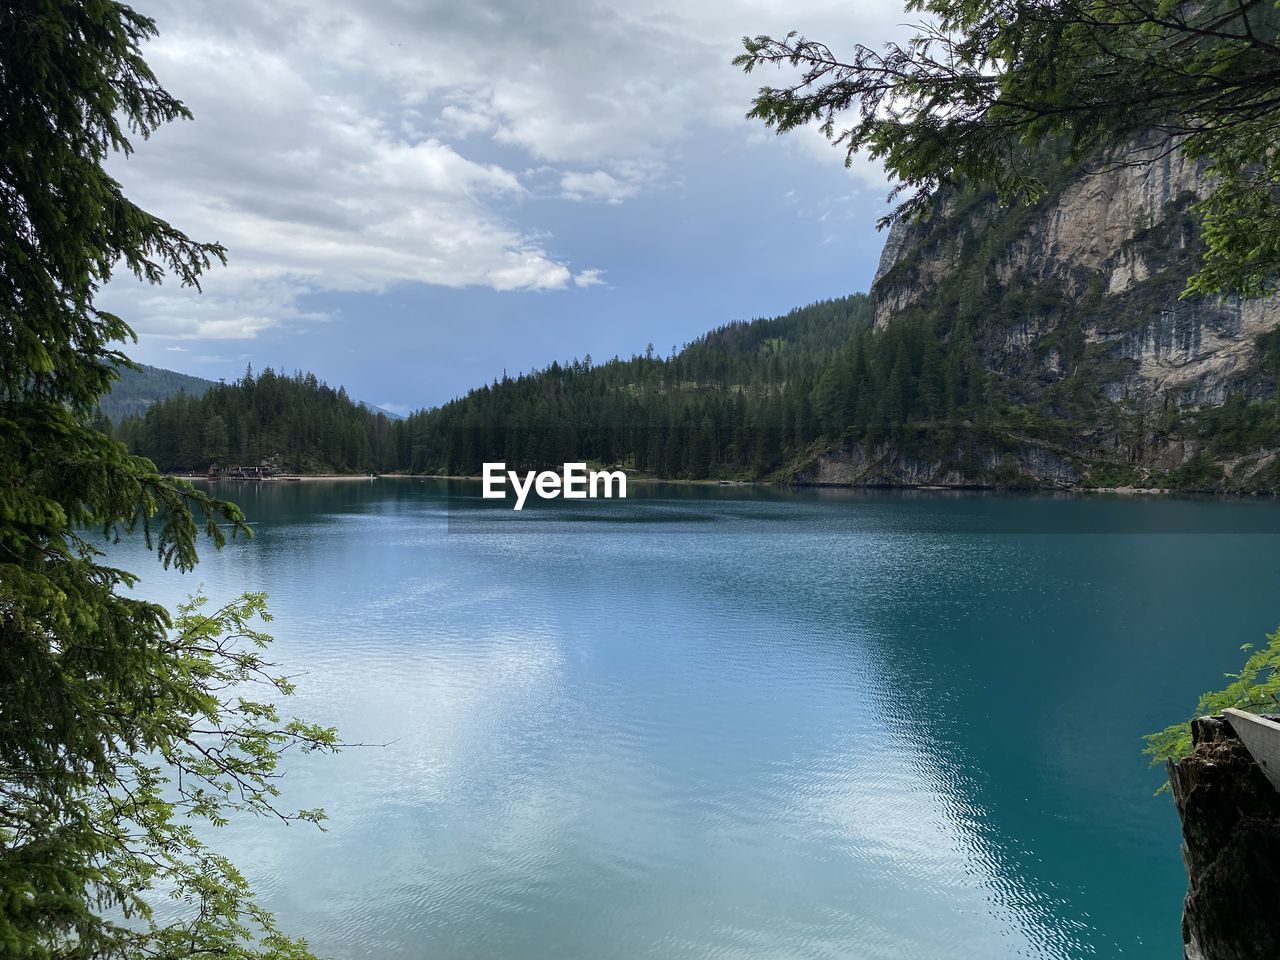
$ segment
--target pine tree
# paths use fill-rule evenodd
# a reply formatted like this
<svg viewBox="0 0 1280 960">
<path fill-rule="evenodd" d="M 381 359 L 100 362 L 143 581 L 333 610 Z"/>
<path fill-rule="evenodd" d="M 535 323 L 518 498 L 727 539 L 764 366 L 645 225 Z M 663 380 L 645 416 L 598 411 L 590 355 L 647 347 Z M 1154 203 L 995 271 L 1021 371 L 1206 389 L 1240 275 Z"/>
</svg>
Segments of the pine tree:
<svg viewBox="0 0 1280 960">
<path fill-rule="evenodd" d="M 890 428 L 895 428 L 906 422 L 908 411 L 910 407 L 909 380 L 911 373 L 908 351 L 904 340 L 899 340 L 894 362 L 890 373 L 885 401 L 886 405 L 886 415 Z"/>
<path fill-rule="evenodd" d="M 279 935 L 234 868 L 193 837 L 186 814 L 217 821 L 236 806 L 271 811 L 278 750 L 291 741 L 315 748 L 333 744 L 333 732 L 280 719 L 272 706 L 239 703 L 237 687 L 273 677 L 258 648 L 268 640 L 254 625 L 265 609 L 260 595 L 202 614 L 197 603 L 172 614 L 125 592 L 136 577 L 104 564 L 92 537 L 140 530 L 166 567 L 192 568 L 200 525 L 215 545 L 224 542 L 218 520 L 245 531 L 239 510 L 158 475 L 154 467 L 93 426 L 92 415 L 127 358 L 112 345 L 133 338 L 125 320 L 95 308 L 94 295 L 118 265 L 153 283 L 168 272 L 188 286 L 224 254 L 217 244 L 198 243 L 132 203 L 102 167 L 109 152 L 130 152 L 129 131 L 145 137 L 164 123 L 190 114 L 157 84 L 139 49 L 156 32 L 152 21 L 117 2 L 57 3 L 15 0 L 0 7 L 0 462 L 0 952 L 7 958 L 173 957 L 200 954 L 233 958 L 302 956 L 303 946 Z M 190 899 L 192 913 L 173 922 L 153 919 L 149 903 L 158 887 Z"/>
<path fill-rule="evenodd" d="M 206 418 L 203 434 L 203 440 L 204 444 L 203 457 L 211 463 L 225 462 L 230 450 L 230 440 L 227 425 L 223 417 L 215 413 Z"/>
</svg>

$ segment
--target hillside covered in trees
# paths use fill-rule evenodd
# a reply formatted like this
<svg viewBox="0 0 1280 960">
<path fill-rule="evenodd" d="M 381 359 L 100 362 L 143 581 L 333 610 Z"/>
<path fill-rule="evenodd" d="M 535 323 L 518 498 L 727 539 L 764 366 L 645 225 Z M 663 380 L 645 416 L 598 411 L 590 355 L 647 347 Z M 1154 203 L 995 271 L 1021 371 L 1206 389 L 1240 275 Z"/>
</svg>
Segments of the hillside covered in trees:
<svg viewBox="0 0 1280 960">
<path fill-rule="evenodd" d="M 476 475 L 487 460 L 527 470 L 583 460 L 673 479 L 759 479 L 838 484 L 1054 487 L 1155 486 L 1195 490 L 1272 491 L 1280 487 L 1280 299 L 1180 296 L 1204 248 L 1192 210 L 1204 178 L 1198 166 L 1175 154 L 1100 171 L 1071 166 L 1046 150 L 1041 171 L 1047 192 L 1036 204 L 1002 207 L 991 190 L 940 195 L 933 217 L 891 229 L 872 292 L 813 304 L 781 317 L 722 325 L 665 359 L 652 353 L 595 364 L 590 357 L 495 381 L 439 407 L 394 422 L 308 376 L 264 371 L 195 396 L 179 394 L 117 424 L 118 435 L 165 470 L 199 470 L 214 462 L 254 462 L 272 455 L 290 470 Z"/>
<path fill-rule="evenodd" d="M 396 421 L 362 406 L 308 374 L 283 375 L 269 369 L 212 388 L 200 397 L 177 395 L 115 425 L 116 436 L 169 471 L 201 470 L 214 462 L 253 462 L 274 455 L 287 470 L 474 474 L 485 460 L 504 460 L 512 467 L 539 467 L 576 459 L 623 465 L 666 478 L 771 477 L 827 433 L 841 433 L 847 416 L 860 414 L 879 425 L 905 415 L 907 371 L 898 361 L 900 351 L 916 352 L 938 383 L 938 410 L 959 413 L 980 395 L 958 354 L 946 367 L 942 353 L 926 351 L 916 337 L 867 340 L 873 312 L 868 296 L 859 294 L 802 307 L 782 317 L 723 325 L 665 359 L 652 353 L 595 365 L 589 357 L 491 383 L 445 405 Z M 854 391 L 849 378 L 864 369 L 869 381 Z"/>
<path fill-rule="evenodd" d="M 886 290 L 902 282 L 903 261 L 888 264 L 878 285 L 879 301 L 861 293 L 800 308 L 782 317 L 723 325 L 666 358 L 647 354 L 595 364 L 590 357 L 495 381 L 441 406 L 396 421 L 306 374 L 285 375 L 270 369 L 210 388 L 200 396 L 179 393 L 114 426 L 117 437 L 167 471 L 202 471 L 212 463 L 255 463 L 272 456 L 287 471 L 476 475 L 485 461 L 505 461 L 511 469 L 536 469 L 580 460 L 623 467 L 666 479 L 759 479 L 871 484 L 950 483 L 997 486 L 1100 486 L 1135 483 L 1205 490 L 1224 488 L 1223 460 L 1278 445 L 1280 405 L 1266 385 L 1280 368 L 1280 334 L 1265 333 L 1252 345 L 1255 358 L 1216 404 L 1158 403 L 1150 394 L 1107 396 L 1122 363 L 1086 341 L 1085 329 L 1064 313 L 1056 281 L 1034 288 L 983 284 L 993 253 L 970 245 L 963 264 L 934 299 L 896 311 L 891 322 L 874 322 Z M 1015 366 L 1002 344 L 1029 317 L 1052 318 L 1051 328 L 1034 342 L 1035 371 Z M 1142 466 L 1150 450 L 1178 442 L 1183 455 L 1160 470 Z M 1274 488 L 1272 473 L 1261 472 L 1251 489 Z"/>
<path fill-rule="evenodd" d="M 112 385 L 110 391 L 99 401 L 99 408 L 103 416 L 113 422 L 118 422 L 128 417 L 143 415 L 152 404 L 180 393 L 198 397 L 215 385 L 215 381 L 144 364 L 138 364 L 136 369 L 123 368 L 119 369 L 119 377 Z"/>
<path fill-rule="evenodd" d="M 285 375 L 268 368 L 256 374 L 251 369 L 235 382 L 214 384 L 200 395 L 179 393 L 149 405 L 144 415 L 125 418 L 113 426 L 114 434 L 136 452 L 151 458 L 162 470 L 179 472 L 202 471 L 213 463 L 257 463 L 275 457 L 284 468 L 299 472 L 363 472 L 396 469 L 393 419 L 349 398 L 343 388 L 333 389 L 310 374 Z"/>
</svg>

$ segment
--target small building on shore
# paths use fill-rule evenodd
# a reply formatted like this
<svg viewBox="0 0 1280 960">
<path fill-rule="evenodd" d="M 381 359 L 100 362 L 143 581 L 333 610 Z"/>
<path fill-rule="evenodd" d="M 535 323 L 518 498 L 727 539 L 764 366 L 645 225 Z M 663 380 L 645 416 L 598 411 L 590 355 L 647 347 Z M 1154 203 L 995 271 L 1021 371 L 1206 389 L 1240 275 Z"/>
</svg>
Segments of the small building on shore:
<svg viewBox="0 0 1280 960">
<path fill-rule="evenodd" d="M 271 479 L 277 476 L 278 471 L 273 458 L 256 465 L 225 465 L 212 464 L 208 469 L 207 475 L 209 479 L 228 479 L 261 480 Z"/>
</svg>

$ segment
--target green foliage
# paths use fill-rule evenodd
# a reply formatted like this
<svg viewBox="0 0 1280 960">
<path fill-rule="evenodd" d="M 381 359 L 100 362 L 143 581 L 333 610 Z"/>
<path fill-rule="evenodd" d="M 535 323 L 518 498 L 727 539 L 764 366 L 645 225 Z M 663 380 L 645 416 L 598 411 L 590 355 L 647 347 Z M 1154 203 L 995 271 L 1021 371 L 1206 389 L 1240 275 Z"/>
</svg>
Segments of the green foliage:
<svg viewBox="0 0 1280 960">
<path fill-rule="evenodd" d="M 285 811 L 277 808 L 280 754 L 292 746 L 304 751 L 336 749 L 335 731 L 294 719 L 282 720 L 275 701 L 292 693 L 292 685 L 262 655 L 270 639 L 257 625 L 269 619 L 263 594 L 251 594 L 212 612 L 201 595 L 179 608 L 172 631 L 158 631 L 144 648 L 121 653 L 142 615 L 157 624 L 168 619 L 163 609 L 139 603 L 118 626 L 118 638 L 99 629 L 93 639 L 111 651 L 98 654 L 99 670 L 62 670 L 60 675 L 34 678 L 69 711 L 60 742 L 75 761 L 56 784 L 44 772 L 53 761 L 10 717 L 5 740 L 16 734 L 29 744 L 25 767 L 7 763 L 1 790 L 5 852 L 0 859 L 0 885 L 8 906 L 0 915 L 0 942 L 11 957 L 184 957 L 196 952 L 229 958 L 306 957 L 305 943 L 284 937 L 255 901 L 242 874 L 203 842 L 192 824 L 225 825 L 232 814 L 254 814 L 319 823 L 324 817 L 320 810 Z M 187 906 L 182 920 L 157 922 L 154 916 L 156 890 Z"/>
<path fill-rule="evenodd" d="M 1233 393 L 1226 398 L 1222 404 L 1189 412 L 1181 418 L 1180 428 L 1198 439 L 1204 445 L 1202 459 L 1273 450 L 1280 442 L 1280 398 L 1246 400 L 1240 393 Z"/>
<path fill-rule="evenodd" d="M 296 722 L 279 723 L 273 707 L 244 695 L 246 687 L 266 682 L 276 695 L 288 692 L 253 650 L 266 640 L 249 622 L 264 610 L 257 596 L 207 617 L 184 607 L 175 625 L 166 610 L 128 594 L 136 576 L 106 564 L 93 535 L 141 534 L 166 566 L 191 569 L 201 529 L 215 545 L 246 530 L 239 509 L 158 474 L 153 464 L 102 433 L 93 414 L 126 359 L 116 345 L 133 337 L 126 322 L 93 306 L 96 292 L 120 264 L 150 283 L 170 273 L 191 286 L 224 253 L 219 245 L 198 243 L 129 201 L 101 165 L 111 151 L 130 152 L 129 133 L 147 137 L 163 123 L 189 114 L 159 86 L 140 54 L 140 44 L 155 34 L 153 22 L 118 2 L 58 3 L 18 0 L 0 7 L 0 465 L 0 955 L 17 960 L 187 957 L 204 952 L 233 958 L 302 956 L 304 947 L 278 934 L 231 865 L 196 840 L 188 816 L 220 822 L 233 810 L 270 811 L 278 752 L 291 744 L 328 749 L 333 733 Z M 192 901 L 194 912 L 173 924 L 152 922 L 151 899 L 161 885 Z"/>
<path fill-rule="evenodd" d="M 1222 468 L 1211 460 L 1208 454 L 1201 450 L 1185 463 L 1168 474 L 1167 484 L 1176 489 L 1210 492 L 1221 489 L 1223 474 Z"/>
<path fill-rule="evenodd" d="M 1230 707 L 1253 713 L 1271 713 L 1280 711 L 1280 630 L 1267 636 L 1267 646 L 1255 650 L 1250 643 L 1240 649 L 1250 653 L 1239 673 L 1225 675 L 1231 682 L 1223 689 L 1202 694 L 1192 717 L 1218 714 Z M 1190 753 L 1192 748 L 1190 721 L 1172 725 L 1146 737 L 1146 753 L 1151 757 L 1153 766 L 1169 760 L 1178 760 Z"/>
<path fill-rule="evenodd" d="M 115 435 L 168 470 L 201 470 L 225 447 L 232 462 L 253 463 L 273 455 L 289 470 L 313 471 L 477 474 L 485 461 L 505 460 L 510 467 L 538 467 L 576 460 L 629 466 L 664 477 L 769 476 L 824 432 L 814 407 L 815 383 L 839 348 L 871 324 L 870 300 L 863 294 L 801 307 L 782 317 L 723 325 L 666 359 L 647 354 L 597 365 L 588 358 L 493 382 L 441 407 L 395 421 L 356 403 L 308 375 L 282 376 L 269 369 L 194 397 L 181 395 L 153 404 L 143 417 L 126 419 L 115 427 Z"/>
<path fill-rule="evenodd" d="M 1139 487 L 1150 485 L 1150 481 L 1143 474 L 1140 470 L 1130 465 L 1120 465 L 1102 464 L 1091 470 L 1088 476 L 1088 485 L 1097 488 Z"/>
<path fill-rule="evenodd" d="M 403 425 L 412 471 L 475 475 L 486 460 L 505 460 L 511 467 L 536 468 L 576 459 L 623 465 L 664 478 L 781 477 L 815 448 L 857 439 L 873 445 L 888 442 L 946 456 L 956 433 L 982 429 L 994 419 L 996 394 L 970 327 L 930 312 L 902 318 L 881 331 L 872 331 L 870 301 L 862 295 L 808 306 L 776 320 L 731 325 L 710 333 L 667 360 L 645 356 L 593 366 L 575 363 L 500 381 L 435 410 L 412 415 Z"/>
<path fill-rule="evenodd" d="M 474 475 L 485 460 L 504 460 L 511 466 L 535 468 L 575 459 L 625 465 L 663 478 L 769 477 L 822 432 L 813 405 L 815 383 L 834 350 L 871 323 L 870 300 L 863 294 L 802 307 L 783 317 L 722 326 L 664 360 L 648 355 L 596 365 L 577 361 L 493 383 L 443 407 L 411 416 L 402 427 L 410 438 L 410 470 Z"/>
<path fill-rule="evenodd" d="M 1016 0 L 909 0 L 907 8 L 924 16 L 909 42 L 875 49 L 858 44 L 842 59 L 826 45 L 791 33 L 779 41 L 767 36 L 743 37 L 744 51 L 733 62 L 748 72 L 768 64 L 800 71 L 785 87 L 760 87 L 749 115 L 782 133 L 814 122 L 833 143 L 846 147 L 848 162 L 860 150 L 881 161 L 898 182 L 893 195 L 908 195 L 892 216 L 912 216 L 928 212 L 940 190 L 966 185 L 994 188 L 1003 200 L 1035 201 L 1052 188 L 1038 164 L 1045 143 L 1060 143 L 1066 163 L 1101 157 L 1104 162 L 1143 162 L 1175 149 L 1205 166 L 1213 185 L 1196 207 L 1207 247 L 1201 269 L 1187 284 L 1186 293 L 1236 292 L 1250 297 L 1275 288 L 1280 268 L 1280 153 L 1274 149 L 1280 103 L 1273 95 L 1280 70 L 1280 10 L 1275 3 L 1228 0 L 1070 0 L 1051 4 Z"/>
<path fill-rule="evenodd" d="M 543 468 L 574 460 L 623 466 L 669 479 L 788 478 L 817 451 L 853 441 L 950 465 L 987 484 L 1019 488 L 1033 481 L 1007 460 L 984 471 L 977 462 L 1031 442 L 1082 464 L 1092 484 L 1152 486 L 1209 491 L 1228 485 L 1220 461 L 1280 448 L 1280 399 L 1243 400 L 1237 390 L 1222 405 L 1183 412 L 1146 396 L 1106 400 L 1101 385 L 1123 381 L 1130 369 L 1104 345 L 1086 341 L 1081 313 L 1098 309 L 1087 295 L 1081 306 L 1057 292 L 1041 297 L 1018 292 L 1021 277 L 1000 281 L 992 257 L 1018 234 L 1000 216 L 992 232 L 1004 238 L 999 246 L 960 244 L 949 270 L 919 303 L 898 313 L 892 323 L 873 331 L 870 298 L 861 295 L 810 305 L 782 317 L 722 326 L 666 358 L 646 355 L 594 364 L 590 358 L 496 381 L 442 406 L 393 421 L 306 374 L 283 376 L 269 369 L 211 389 L 200 397 L 178 394 L 115 426 L 116 436 L 169 471 L 203 470 L 210 462 L 256 463 L 269 456 L 296 472 L 404 472 L 475 476 L 485 461 L 504 460 L 513 469 Z M 1179 469 L 1157 474 L 1143 466 L 1146 446 L 1173 434 L 1200 452 Z M 1001 360 L 1003 324 L 1043 324 L 1024 368 Z M 1263 337 L 1253 392 L 1274 390 L 1280 339 Z M 1248 477 L 1251 490 L 1280 486 L 1263 470 Z M 1141 285 L 1111 300 L 1139 306 L 1147 295 Z M 957 314 L 957 298 L 968 288 L 969 315 Z M 929 246 L 950 228 L 941 225 L 919 242 Z M 1054 354 L 1057 374 L 1045 374 L 1049 354 Z M 1147 282 L 1167 284 L 1164 273 Z"/>
<path fill-rule="evenodd" d="M 332 389 L 311 374 L 279 375 L 269 367 L 256 375 L 250 371 L 232 384 L 214 384 L 198 396 L 183 392 L 150 405 L 143 416 L 127 418 L 114 425 L 115 436 L 168 471 L 201 471 L 214 463 L 255 464 L 274 456 L 283 468 L 298 472 L 384 472 L 397 466 L 397 444 L 400 434 L 389 417 L 350 400 L 343 389 Z"/>
</svg>

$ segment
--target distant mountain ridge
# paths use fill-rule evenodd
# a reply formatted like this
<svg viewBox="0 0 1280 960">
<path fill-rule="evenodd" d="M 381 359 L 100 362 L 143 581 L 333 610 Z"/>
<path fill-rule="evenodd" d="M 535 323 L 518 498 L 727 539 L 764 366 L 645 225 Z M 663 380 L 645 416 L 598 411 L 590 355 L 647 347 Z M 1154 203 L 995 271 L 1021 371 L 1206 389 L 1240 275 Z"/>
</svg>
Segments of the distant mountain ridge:
<svg viewBox="0 0 1280 960">
<path fill-rule="evenodd" d="M 109 394 L 102 399 L 99 405 L 103 414 L 114 423 L 133 416 L 142 416 L 151 405 L 180 393 L 195 397 L 201 396 L 212 387 L 216 385 L 215 381 L 145 364 L 139 364 L 137 369 L 122 369 Z"/>
<path fill-rule="evenodd" d="M 200 397 L 219 382 L 204 378 L 146 364 L 138 364 L 138 370 L 124 369 L 110 392 L 99 404 L 100 410 L 113 424 L 129 417 L 141 417 L 153 403 L 173 397 L 180 392 L 193 397 Z M 403 415 L 374 404 L 358 401 L 359 405 L 376 414 L 380 413 L 393 420 L 403 420 Z"/>
<path fill-rule="evenodd" d="M 1205 188 L 1203 169 L 1175 153 L 1143 160 L 1139 143 L 1134 158 L 1111 167 L 1068 166 L 1050 144 L 1036 161 L 1046 194 L 1035 204 L 1003 207 L 990 191 L 949 192 L 938 197 L 932 217 L 893 227 L 871 292 L 815 303 L 780 317 L 721 325 L 667 358 L 653 353 L 595 363 L 589 357 L 481 385 L 450 402 L 394 422 L 307 378 L 215 390 L 208 401 L 172 400 L 154 406 L 129 442 L 166 469 L 197 469 L 216 450 L 286 452 L 299 464 L 381 472 L 476 475 L 486 461 L 526 470 L 585 460 L 670 479 L 754 479 L 830 485 L 1061 488 L 1157 487 L 1191 491 L 1280 492 L 1280 298 L 1180 297 L 1204 249 L 1194 204 Z M 272 410 L 261 396 L 287 392 L 292 410 Z M 247 431 L 237 419 L 250 402 L 260 416 Z"/>
<path fill-rule="evenodd" d="M 358 405 L 375 414 L 380 414 L 397 421 L 405 419 L 404 415 L 375 404 L 372 404 L 365 401 L 358 401 Z"/>
<path fill-rule="evenodd" d="M 831 385 L 818 382 L 833 353 L 853 336 L 870 330 L 873 309 L 867 295 L 856 294 L 795 309 L 783 316 L 722 325 L 665 359 L 652 353 L 595 364 L 589 356 L 483 385 L 440 407 L 419 411 L 403 419 L 354 401 L 309 374 L 283 375 L 267 370 L 207 391 L 203 397 L 175 396 L 154 404 L 143 418 L 116 424 L 116 435 L 167 471 L 200 470 L 214 462 L 250 463 L 269 455 L 296 472 L 407 472 L 427 474 L 477 474 L 485 461 L 504 460 L 510 465 L 546 465 L 578 460 L 625 465 L 656 476 L 741 478 L 771 475 L 814 440 L 822 427 L 810 398 L 816 388 L 826 397 Z"/>
</svg>

